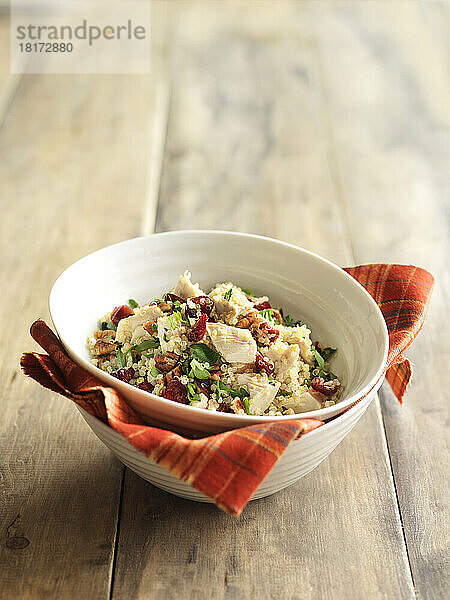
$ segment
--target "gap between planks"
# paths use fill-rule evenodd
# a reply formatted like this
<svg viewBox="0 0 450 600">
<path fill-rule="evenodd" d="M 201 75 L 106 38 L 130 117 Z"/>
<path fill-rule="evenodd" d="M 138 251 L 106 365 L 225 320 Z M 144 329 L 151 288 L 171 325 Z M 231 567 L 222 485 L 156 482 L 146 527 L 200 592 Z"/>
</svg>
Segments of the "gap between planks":
<svg viewBox="0 0 450 600">
<path fill-rule="evenodd" d="M 331 180 L 333 184 L 337 206 L 346 230 L 352 263 L 357 265 L 356 250 L 349 214 L 348 203 L 345 193 L 343 181 L 338 164 L 336 139 L 329 111 L 323 110 L 327 103 L 324 93 L 325 85 L 325 75 L 318 44 L 313 42 L 312 49 L 317 61 L 318 71 L 321 84 L 320 89 L 321 101 L 318 108 L 318 117 L 323 129 L 326 138 L 330 143 L 325 152 Z M 398 521 L 400 525 L 403 543 L 403 549 L 408 567 L 411 585 L 412 589 L 416 590 L 406 538 L 400 504 L 394 474 L 385 425 L 380 403 L 379 394 L 384 392 L 380 391 L 375 397 L 376 412 L 380 427 L 383 449 L 389 469 L 389 476 L 395 498 Z M 384 381 L 383 386 L 388 384 Z"/>
<path fill-rule="evenodd" d="M 141 234 L 145 236 L 152 234 L 155 228 L 162 176 L 164 155 L 166 143 L 169 117 L 170 112 L 171 86 L 168 80 L 161 80 L 157 86 L 156 95 L 156 105 L 153 126 L 153 140 L 150 157 L 148 188 L 147 196 L 145 200 Z"/>
</svg>

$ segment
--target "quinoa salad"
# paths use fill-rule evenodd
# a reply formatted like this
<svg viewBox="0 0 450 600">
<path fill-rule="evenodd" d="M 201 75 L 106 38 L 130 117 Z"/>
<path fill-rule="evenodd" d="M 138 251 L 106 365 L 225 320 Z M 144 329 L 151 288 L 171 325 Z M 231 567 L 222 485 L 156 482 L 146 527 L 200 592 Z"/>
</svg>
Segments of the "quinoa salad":
<svg viewBox="0 0 450 600">
<path fill-rule="evenodd" d="M 92 364 L 126 383 L 176 402 L 218 412 L 272 416 L 292 415 L 331 406 L 337 402 L 343 390 L 340 380 L 331 370 L 329 362 L 336 352 L 335 348 L 323 347 L 316 341 L 311 341 L 309 328 L 279 308 L 273 308 L 267 296 L 257 297 L 254 292 L 229 282 L 218 284 L 207 294 L 196 283 L 192 283 L 190 274 L 187 270 L 179 279 L 172 290 L 142 305 L 131 299 L 126 304 L 116 307 L 99 321 L 99 327 L 88 340 Z"/>
</svg>

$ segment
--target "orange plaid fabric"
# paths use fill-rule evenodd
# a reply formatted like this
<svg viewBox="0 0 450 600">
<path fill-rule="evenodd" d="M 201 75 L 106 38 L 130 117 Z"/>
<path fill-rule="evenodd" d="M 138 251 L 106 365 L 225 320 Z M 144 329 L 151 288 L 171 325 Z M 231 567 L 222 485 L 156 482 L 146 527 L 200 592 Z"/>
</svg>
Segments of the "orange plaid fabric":
<svg viewBox="0 0 450 600">
<path fill-rule="evenodd" d="M 185 438 L 175 433 L 146 425 L 125 402 L 117 391 L 106 386 L 71 360 L 59 340 L 43 321 L 38 320 L 31 327 L 31 335 L 48 354 L 26 353 L 21 357 L 21 365 L 25 373 L 46 387 L 71 399 L 90 414 L 100 419 L 122 435 L 137 449 L 145 454 L 149 459 L 166 468 L 175 476 L 207 495 L 219 508 L 238 516 L 258 487 L 293 440 L 322 425 L 318 419 L 294 419 L 290 421 L 251 426 L 195 440 Z M 401 353 L 413 340 L 423 323 L 433 283 L 432 275 L 421 269 L 398 265 L 365 265 L 345 270 L 361 283 L 377 301 L 388 325 L 390 345 L 386 376 L 400 402 L 411 375 L 410 363 Z"/>
</svg>

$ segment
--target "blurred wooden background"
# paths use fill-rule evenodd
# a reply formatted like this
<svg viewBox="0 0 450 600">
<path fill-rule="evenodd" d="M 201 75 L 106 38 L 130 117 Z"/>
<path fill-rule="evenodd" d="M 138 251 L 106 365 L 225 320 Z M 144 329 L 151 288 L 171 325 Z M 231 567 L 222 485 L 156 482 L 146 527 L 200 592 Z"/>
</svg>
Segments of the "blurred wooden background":
<svg viewBox="0 0 450 600">
<path fill-rule="evenodd" d="M 152 75 L 9 75 L 9 18 L 0 16 L 1 327 L 0 583 L 0 598 L 188 599 L 193 598 L 359 599 L 442 599 L 448 596 L 448 436 L 447 429 L 449 377 L 448 277 L 449 139 L 450 107 L 449 59 L 450 5 L 446 2 L 220 2 L 153 2 Z M 38 316 L 48 319 L 47 298 L 52 282 L 66 266 L 92 250 L 129 237 L 177 228 L 223 228 L 269 235 L 307 247 L 342 265 L 380 261 L 413 263 L 429 269 L 438 278 L 427 322 L 409 354 L 416 372 L 404 407 L 399 407 L 387 385 L 355 430 L 318 469 L 278 495 L 250 504 L 238 521 L 214 508 L 181 500 L 152 487 L 128 471 L 92 436 L 72 404 L 24 379 L 18 365 L 21 352 L 34 348 L 27 327 Z"/>
</svg>

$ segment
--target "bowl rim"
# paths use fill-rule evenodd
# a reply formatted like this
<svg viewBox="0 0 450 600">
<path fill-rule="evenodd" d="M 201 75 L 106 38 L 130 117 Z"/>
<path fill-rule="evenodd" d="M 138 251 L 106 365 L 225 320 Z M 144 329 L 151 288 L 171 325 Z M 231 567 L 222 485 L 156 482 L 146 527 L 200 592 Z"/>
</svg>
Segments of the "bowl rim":
<svg viewBox="0 0 450 600">
<path fill-rule="evenodd" d="M 183 229 L 156 233 L 127 239 L 101 248 L 86 255 L 65 268 L 53 283 L 48 300 L 48 306 L 52 322 L 58 336 L 64 347 L 73 360 L 79 365 L 95 376 L 99 373 L 107 380 L 111 382 L 111 387 L 126 390 L 130 387 L 143 399 L 150 397 L 163 407 L 173 407 L 173 401 L 143 390 L 122 381 L 95 366 L 71 348 L 59 331 L 55 321 L 53 308 L 54 304 L 55 291 L 60 280 L 68 271 L 94 256 L 108 251 L 113 248 L 150 238 L 176 237 L 182 235 L 220 235 L 238 238 L 247 238 L 264 241 L 275 246 L 282 246 L 308 255 L 329 266 L 347 280 L 372 306 L 384 333 L 384 342 L 383 357 L 375 373 L 367 384 L 357 393 L 338 403 L 341 409 L 340 414 L 367 395 L 383 375 L 388 355 L 389 341 L 387 326 L 379 306 L 363 286 L 336 264 L 316 253 L 296 245 L 263 235 L 212 229 Z M 325 420 L 336 414 L 336 404 L 328 407 L 291 415 L 271 416 L 242 415 L 227 413 L 218 413 L 223 422 L 228 421 L 232 430 L 234 421 L 245 421 L 245 426 L 259 423 L 287 421 L 297 418 L 312 418 Z M 196 414 L 201 418 L 207 411 L 212 417 L 216 412 L 201 408 L 176 403 L 177 409 L 192 415 Z"/>
</svg>

